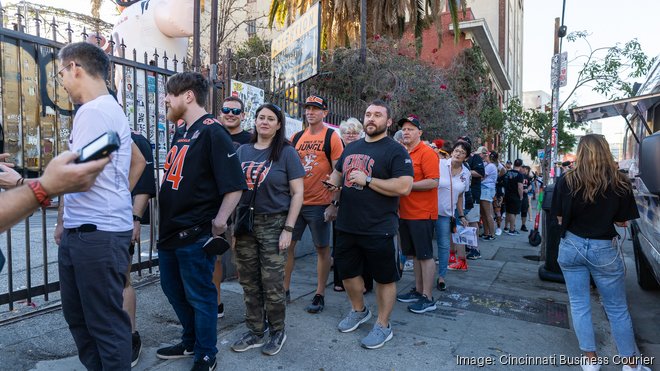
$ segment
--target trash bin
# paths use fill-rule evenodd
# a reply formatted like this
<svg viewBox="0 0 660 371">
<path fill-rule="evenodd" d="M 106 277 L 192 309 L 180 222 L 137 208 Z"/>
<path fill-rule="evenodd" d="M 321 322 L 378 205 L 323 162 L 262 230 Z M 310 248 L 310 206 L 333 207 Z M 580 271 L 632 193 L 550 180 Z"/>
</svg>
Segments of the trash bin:
<svg viewBox="0 0 660 371">
<path fill-rule="evenodd" d="M 545 253 L 546 261 L 540 265 L 538 273 L 541 280 L 564 283 L 563 275 L 557 261 L 560 239 L 561 230 L 560 226 L 557 222 L 556 216 L 551 210 L 552 200 L 554 185 L 549 185 L 544 190 L 544 197 L 542 207 L 545 217 L 545 222 L 543 226 L 545 233 Z"/>
</svg>

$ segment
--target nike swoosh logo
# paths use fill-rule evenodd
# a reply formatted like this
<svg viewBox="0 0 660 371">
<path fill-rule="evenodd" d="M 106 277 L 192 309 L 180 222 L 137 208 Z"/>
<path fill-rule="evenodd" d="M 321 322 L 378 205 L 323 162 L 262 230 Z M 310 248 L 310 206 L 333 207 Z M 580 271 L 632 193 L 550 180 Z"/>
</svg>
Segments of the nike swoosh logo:
<svg viewBox="0 0 660 371">
<path fill-rule="evenodd" d="M 228 154 L 227 157 L 230 158 L 234 156 L 235 155 L 237 154 L 235 153 L 231 154 Z"/>
<path fill-rule="evenodd" d="M 146 162 L 146 165 L 150 165 L 154 163 L 152 162 Z"/>
</svg>

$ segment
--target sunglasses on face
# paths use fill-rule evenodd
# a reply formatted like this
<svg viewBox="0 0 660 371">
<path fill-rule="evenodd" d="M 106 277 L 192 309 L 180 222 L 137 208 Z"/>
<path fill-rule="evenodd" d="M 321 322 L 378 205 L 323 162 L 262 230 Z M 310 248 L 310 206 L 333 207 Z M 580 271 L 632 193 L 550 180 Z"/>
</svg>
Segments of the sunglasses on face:
<svg viewBox="0 0 660 371">
<path fill-rule="evenodd" d="M 221 112 L 224 114 L 229 114 L 230 112 L 234 115 L 238 115 L 242 113 L 243 111 L 242 109 L 238 108 L 234 108 L 222 107 Z"/>
</svg>

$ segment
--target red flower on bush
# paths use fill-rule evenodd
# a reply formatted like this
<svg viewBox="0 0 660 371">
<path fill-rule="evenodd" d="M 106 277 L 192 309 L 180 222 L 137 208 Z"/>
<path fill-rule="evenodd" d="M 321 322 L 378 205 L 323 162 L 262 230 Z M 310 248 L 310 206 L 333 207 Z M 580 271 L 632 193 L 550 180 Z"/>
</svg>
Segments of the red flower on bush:
<svg viewBox="0 0 660 371">
<path fill-rule="evenodd" d="M 445 84 L 441 84 L 440 87 L 441 90 L 447 90 L 447 86 Z"/>
<path fill-rule="evenodd" d="M 438 48 L 434 48 L 432 51 L 432 53 L 437 53 L 438 52 Z"/>
<path fill-rule="evenodd" d="M 381 36 L 379 34 L 375 34 L 377 35 L 374 35 L 374 40 L 377 41 L 381 39 Z"/>
</svg>

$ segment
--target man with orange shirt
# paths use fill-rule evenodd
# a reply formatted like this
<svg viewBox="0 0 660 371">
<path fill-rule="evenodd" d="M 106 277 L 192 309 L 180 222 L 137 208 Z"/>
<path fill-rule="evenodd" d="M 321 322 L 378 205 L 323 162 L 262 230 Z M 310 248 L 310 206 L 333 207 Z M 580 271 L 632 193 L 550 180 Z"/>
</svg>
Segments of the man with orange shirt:
<svg viewBox="0 0 660 371">
<path fill-rule="evenodd" d="M 305 116 L 308 126 L 305 130 L 297 133 L 291 138 L 292 145 L 296 148 L 306 173 L 304 180 L 304 198 L 303 205 L 294 228 L 291 244 L 288 249 L 284 283 L 287 303 L 290 299 L 289 289 L 295 258 L 295 245 L 302 237 L 304 230 L 309 226 L 312 237 L 317 253 L 317 286 L 316 293 L 310 305 L 305 308 L 310 313 L 317 313 L 323 310 L 325 289 L 330 269 L 330 248 L 331 222 L 336 218 L 338 203 L 337 199 L 338 193 L 334 195 L 324 187 L 322 183 L 332 172 L 343 151 L 343 145 L 339 134 L 324 124 L 323 120 L 328 114 L 327 100 L 317 95 L 311 95 L 306 99 L 305 108 Z"/>
<path fill-rule="evenodd" d="M 415 280 L 416 285 L 410 292 L 398 295 L 397 300 L 401 302 L 411 303 L 407 308 L 414 313 L 424 313 L 436 309 L 436 304 L 432 296 L 432 290 L 435 273 L 435 264 L 433 258 L 433 248 L 432 243 L 435 223 L 438 213 L 438 200 L 437 191 L 439 175 L 439 158 L 435 151 L 421 141 L 422 130 L 420 122 L 417 117 L 412 115 L 397 122 L 403 133 L 403 143 L 406 148 L 413 163 L 414 179 L 412 190 L 409 195 L 400 198 L 399 215 L 400 213 L 399 230 L 402 250 L 405 256 L 413 256 Z"/>
</svg>

